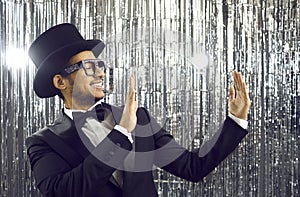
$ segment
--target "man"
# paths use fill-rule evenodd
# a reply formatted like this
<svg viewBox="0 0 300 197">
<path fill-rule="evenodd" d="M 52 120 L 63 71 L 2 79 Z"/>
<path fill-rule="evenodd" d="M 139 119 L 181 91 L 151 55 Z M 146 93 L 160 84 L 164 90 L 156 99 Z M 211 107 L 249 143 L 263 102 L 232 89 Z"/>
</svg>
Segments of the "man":
<svg viewBox="0 0 300 197">
<path fill-rule="evenodd" d="M 235 91 L 231 86 L 229 92 L 229 115 L 220 129 L 211 140 L 198 149 L 189 152 L 174 141 L 172 136 L 157 124 L 146 109 L 137 107 L 135 99 L 134 80 L 133 76 L 130 77 L 128 94 L 124 109 L 100 102 L 105 95 L 102 85 L 105 73 L 104 62 L 95 58 L 103 51 L 104 45 L 100 40 L 84 40 L 76 28 L 70 24 L 62 24 L 53 27 L 46 31 L 35 40 L 29 50 L 29 55 L 38 68 L 34 81 L 34 89 L 39 97 L 44 98 L 59 95 L 63 100 L 65 106 L 60 115 L 54 123 L 35 133 L 26 139 L 26 143 L 28 155 L 37 186 L 44 196 L 54 197 L 59 196 L 81 197 L 112 196 L 136 197 L 145 196 L 153 197 L 158 195 L 153 181 L 152 169 L 154 164 L 175 175 L 194 182 L 198 182 L 209 173 L 232 152 L 247 133 L 247 116 L 250 106 L 250 102 L 245 84 L 240 73 L 234 71 Z"/>
</svg>

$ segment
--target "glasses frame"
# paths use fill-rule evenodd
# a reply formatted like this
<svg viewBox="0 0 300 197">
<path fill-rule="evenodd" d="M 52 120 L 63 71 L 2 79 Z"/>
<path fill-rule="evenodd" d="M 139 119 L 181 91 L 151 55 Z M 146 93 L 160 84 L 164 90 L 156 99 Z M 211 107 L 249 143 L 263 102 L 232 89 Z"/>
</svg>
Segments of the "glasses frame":
<svg viewBox="0 0 300 197">
<path fill-rule="evenodd" d="M 86 75 L 87 76 L 95 76 L 96 72 L 96 66 L 100 68 L 104 71 L 105 74 L 106 70 L 106 69 L 104 61 L 100 59 L 86 59 L 81 61 L 66 67 L 66 68 L 63 69 L 60 74 L 64 75 L 62 76 L 67 76 L 76 71 L 82 68 L 83 68 Z M 87 63 L 93 63 L 93 74 L 89 74 L 87 71 L 88 67 L 87 69 L 84 65 Z"/>
</svg>

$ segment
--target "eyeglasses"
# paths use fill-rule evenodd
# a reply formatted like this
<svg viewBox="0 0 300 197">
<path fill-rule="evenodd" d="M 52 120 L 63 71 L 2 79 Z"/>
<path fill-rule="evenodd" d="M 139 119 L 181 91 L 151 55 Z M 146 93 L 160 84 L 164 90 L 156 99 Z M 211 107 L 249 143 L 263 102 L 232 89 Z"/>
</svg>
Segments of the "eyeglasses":
<svg viewBox="0 0 300 197">
<path fill-rule="evenodd" d="M 67 76 L 72 73 L 82 68 L 84 69 L 86 75 L 89 76 L 95 76 L 96 70 L 97 67 L 101 69 L 104 73 L 105 71 L 105 64 L 102 60 L 98 59 L 85 59 L 87 60 L 83 60 L 75 64 L 69 66 L 64 69 L 61 73 L 63 76 Z"/>
</svg>

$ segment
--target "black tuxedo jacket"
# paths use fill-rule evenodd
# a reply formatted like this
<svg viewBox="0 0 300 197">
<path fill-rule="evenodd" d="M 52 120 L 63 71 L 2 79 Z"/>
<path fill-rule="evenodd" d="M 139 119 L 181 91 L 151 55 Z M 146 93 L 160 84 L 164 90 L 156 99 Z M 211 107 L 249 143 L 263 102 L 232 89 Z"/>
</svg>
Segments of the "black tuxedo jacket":
<svg viewBox="0 0 300 197">
<path fill-rule="evenodd" d="M 133 133 L 135 141 L 131 144 L 127 137 L 113 129 L 109 134 L 96 148 L 92 146 L 82 133 L 76 127 L 76 123 L 63 113 L 62 113 L 54 123 L 28 137 L 26 140 L 27 151 L 37 186 L 44 196 L 55 197 L 115 197 L 119 196 L 128 197 L 153 197 L 158 195 L 154 183 L 151 168 L 155 165 L 175 175 L 190 181 L 198 182 L 209 173 L 236 148 L 238 144 L 248 132 L 243 129 L 231 119 L 227 118 L 222 126 L 212 139 L 207 142 L 198 149 L 191 151 L 186 150 L 175 142 L 170 134 L 160 127 L 144 108 L 139 108 L 137 112 L 138 122 L 136 127 Z M 119 187 L 112 177 L 112 174 L 118 166 L 123 166 L 123 188 Z M 109 110 L 111 110 L 116 124 L 120 121 L 123 109 L 106 104 L 103 105 Z M 131 155 L 131 159 L 128 166 L 124 165 L 124 160 Z"/>
</svg>

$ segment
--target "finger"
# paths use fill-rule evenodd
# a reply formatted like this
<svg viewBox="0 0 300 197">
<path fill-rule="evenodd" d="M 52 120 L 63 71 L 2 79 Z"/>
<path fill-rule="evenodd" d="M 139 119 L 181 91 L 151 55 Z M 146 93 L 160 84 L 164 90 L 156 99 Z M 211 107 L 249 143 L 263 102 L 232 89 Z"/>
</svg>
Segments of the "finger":
<svg viewBox="0 0 300 197">
<path fill-rule="evenodd" d="M 130 102 L 135 101 L 135 90 L 134 88 L 135 80 L 133 75 L 131 75 L 129 81 L 129 86 L 128 97 L 128 101 Z"/>
<path fill-rule="evenodd" d="M 243 82 L 243 85 L 242 90 L 244 94 L 244 96 L 247 100 L 251 100 L 249 98 L 249 95 L 247 87 L 245 82 Z"/>
<path fill-rule="evenodd" d="M 243 88 L 244 80 L 241 73 L 238 73 L 238 80 L 241 88 Z"/>
<path fill-rule="evenodd" d="M 230 102 L 233 101 L 233 100 L 235 97 L 234 89 L 233 86 L 230 86 L 229 91 L 229 100 Z"/>
<path fill-rule="evenodd" d="M 130 76 L 129 81 L 128 91 L 128 95 L 131 95 L 132 91 L 132 76 Z"/>
<path fill-rule="evenodd" d="M 242 77 L 241 73 L 236 71 L 236 83 L 237 87 L 236 87 L 238 91 L 242 90 L 244 81 Z"/>
<path fill-rule="evenodd" d="M 234 85 L 237 90 L 238 87 L 237 77 L 237 73 L 236 69 L 233 73 L 234 81 Z"/>
<path fill-rule="evenodd" d="M 130 78 L 130 82 L 129 87 L 130 91 L 134 91 L 134 86 L 135 80 L 133 75 L 131 75 Z"/>
<path fill-rule="evenodd" d="M 130 99 L 133 101 L 135 101 L 135 91 L 133 89 L 130 94 Z"/>
<path fill-rule="evenodd" d="M 237 91 L 239 91 L 241 87 L 240 84 L 239 78 L 239 74 L 235 69 L 234 74 L 234 84 Z"/>
</svg>

